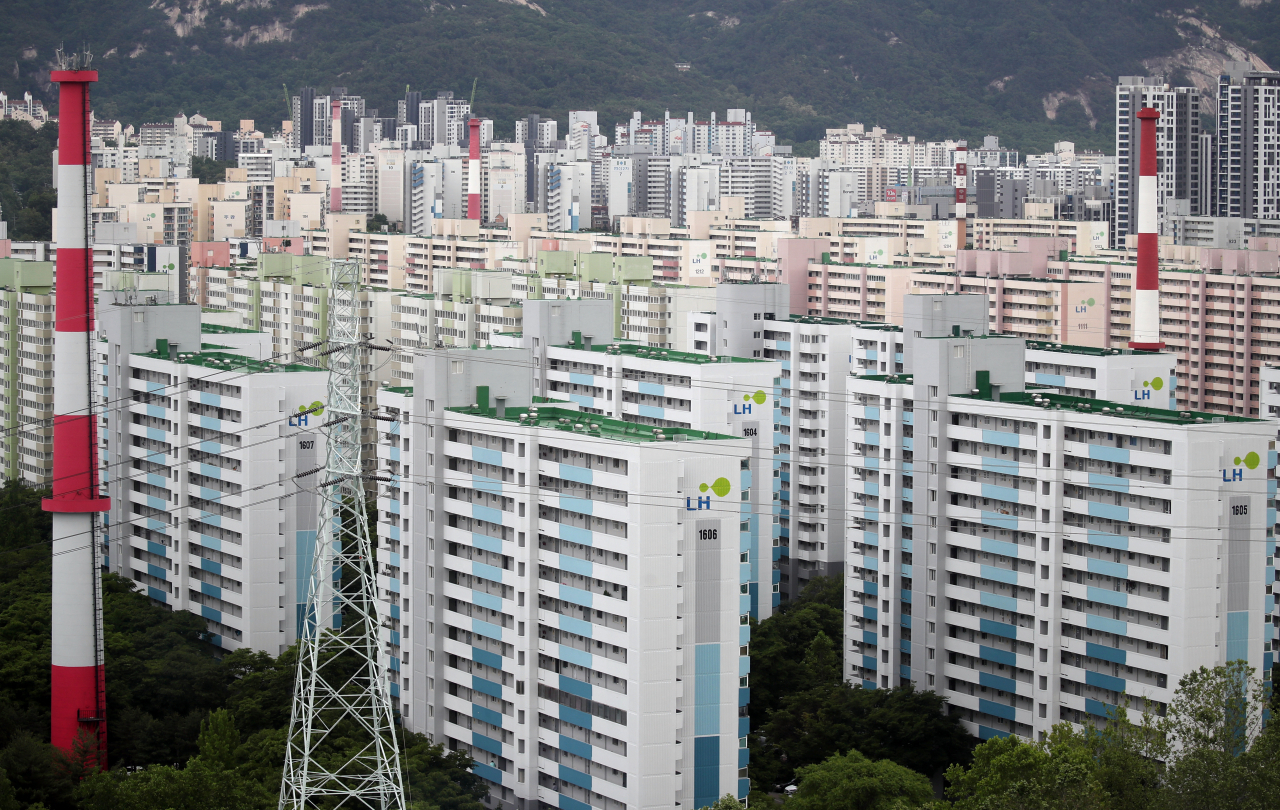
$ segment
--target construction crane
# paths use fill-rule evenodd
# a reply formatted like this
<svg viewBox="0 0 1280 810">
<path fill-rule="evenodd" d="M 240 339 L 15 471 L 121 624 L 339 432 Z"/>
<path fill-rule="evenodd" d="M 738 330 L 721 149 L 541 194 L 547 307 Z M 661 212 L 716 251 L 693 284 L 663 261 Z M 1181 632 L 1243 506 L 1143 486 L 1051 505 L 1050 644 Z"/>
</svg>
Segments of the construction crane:
<svg viewBox="0 0 1280 810">
<path fill-rule="evenodd" d="M 380 648 L 375 570 L 366 511 L 361 458 L 361 424 L 366 415 L 361 405 L 361 369 L 370 346 L 359 328 L 359 264 L 353 260 L 334 260 L 331 264 L 328 348 L 322 351 L 329 363 L 328 399 L 325 405 L 326 462 L 318 488 L 321 503 L 299 650 L 291 718 L 278 810 L 307 810 L 318 807 L 369 810 L 406 810 L 387 667 Z M 351 753 L 334 751 L 337 744 Z"/>
<path fill-rule="evenodd" d="M 470 98 L 469 105 L 469 110 L 474 111 L 474 101 L 476 92 L 476 88 L 478 83 L 478 76 L 473 81 L 473 85 Z"/>
</svg>

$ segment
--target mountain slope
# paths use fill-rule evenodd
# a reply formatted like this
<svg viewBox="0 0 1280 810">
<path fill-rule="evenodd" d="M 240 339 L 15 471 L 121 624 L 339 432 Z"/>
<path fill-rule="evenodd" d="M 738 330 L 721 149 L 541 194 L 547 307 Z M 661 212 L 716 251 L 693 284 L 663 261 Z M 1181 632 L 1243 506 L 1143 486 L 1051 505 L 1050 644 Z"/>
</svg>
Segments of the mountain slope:
<svg viewBox="0 0 1280 810">
<path fill-rule="evenodd" d="M 1210 0 L 1192 8 L 1166 0 L 990 0 L 966 5 L 937 0 L 452 0 L 153 0 L 10 0 L 0 40 L 0 65 L 13 64 L 0 81 L 11 96 L 28 89 L 53 102 L 47 76 L 56 44 L 89 41 L 103 76 L 94 99 L 99 112 L 134 124 L 198 111 L 227 122 L 250 117 L 269 130 L 286 115 L 283 87 L 346 85 L 388 115 L 407 84 L 428 93 L 445 88 L 464 96 L 477 76 L 476 113 L 495 119 L 498 137 L 509 134 L 513 118 L 533 111 L 562 117 L 568 109 L 598 109 L 607 125 L 640 108 L 648 116 L 745 106 L 783 139 L 812 145 L 824 128 L 858 120 L 926 138 L 1000 134 L 1005 144 L 1038 151 L 1063 138 L 1098 149 L 1110 145 L 1114 78 L 1156 70 L 1211 86 L 1213 72 L 1228 57 L 1280 64 L 1280 4 L 1264 0 Z M 676 61 L 694 65 L 688 73 L 674 70 Z"/>
</svg>

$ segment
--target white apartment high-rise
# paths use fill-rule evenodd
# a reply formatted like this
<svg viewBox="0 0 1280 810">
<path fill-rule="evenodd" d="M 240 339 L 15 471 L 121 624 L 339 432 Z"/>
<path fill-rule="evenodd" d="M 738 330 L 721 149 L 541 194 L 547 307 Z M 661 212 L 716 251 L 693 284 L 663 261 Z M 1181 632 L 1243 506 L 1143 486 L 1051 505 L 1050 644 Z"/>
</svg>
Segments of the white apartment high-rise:
<svg viewBox="0 0 1280 810">
<path fill-rule="evenodd" d="M 385 606 L 388 653 L 404 724 L 472 757 L 498 807 L 658 808 L 704 806 L 725 793 L 745 797 L 749 564 L 742 561 L 741 505 L 752 489 L 752 440 L 690 429 L 648 427 L 583 412 L 573 403 L 547 403 L 532 397 L 529 350 L 427 351 L 415 371 L 420 389 L 383 389 L 378 403 L 401 421 L 391 424 L 383 457 L 394 483 L 379 499 L 380 594 Z"/>
<path fill-rule="evenodd" d="M 1138 233 L 1138 168 L 1140 160 L 1140 142 L 1137 112 L 1148 107 L 1158 110 L 1161 115 L 1157 123 L 1157 147 L 1160 158 L 1157 171 L 1158 211 L 1157 226 L 1163 234 L 1167 216 L 1206 213 L 1210 190 L 1210 156 L 1202 152 L 1200 129 L 1201 99 L 1196 87 L 1171 87 L 1160 77 L 1121 77 L 1116 87 L 1116 146 L 1117 162 L 1113 232 L 1116 247 L 1123 247 L 1125 235 Z"/>
<path fill-rule="evenodd" d="M 257 358 L 268 336 L 232 328 L 203 332 L 198 305 L 106 305 L 101 310 L 100 360 L 105 378 L 99 433 L 105 467 L 102 479 L 113 500 L 105 525 L 107 567 L 137 584 L 150 598 L 171 608 L 188 610 L 207 619 L 212 642 L 230 651 L 244 646 L 278 655 L 297 639 L 299 613 L 305 603 L 319 506 L 308 479 L 293 476 L 324 464 L 324 434 L 318 430 L 323 414 L 298 415 L 326 398 L 328 373 L 310 366 Z"/>
<path fill-rule="evenodd" d="M 1227 63 L 1219 79 L 1217 121 L 1217 183 L 1214 215 L 1218 217 L 1280 219 L 1280 177 L 1276 168 L 1280 144 L 1277 140 L 1280 124 L 1280 72 L 1252 70 L 1249 63 Z"/>
<path fill-rule="evenodd" d="M 850 537 L 847 561 L 845 678 L 874 688 L 909 682 L 937 690 L 980 738 L 1011 734 L 1040 739 L 1060 720 L 1093 726 L 1118 704 L 1140 713 L 1145 698 L 1161 713 L 1184 673 L 1238 659 L 1270 672 L 1270 566 L 1275 425 L 1247 418 L 1164 410 L 1144 394 L 1160 391 L 1174 358 L 1154 353 L 1060 353 L 1078 380 L 1106 380 L 1114 400 L 1065 395 L 1052 388 L 1028 384 L 1025 341 L 961 327 L 970 309 L 984 310 L 983 297 L 931 296 L 907 296 L 907 374 L 859 376 L 850 381 Z M 1035 349 L 1043 367 L 1057 347 Z"/>
</svg>

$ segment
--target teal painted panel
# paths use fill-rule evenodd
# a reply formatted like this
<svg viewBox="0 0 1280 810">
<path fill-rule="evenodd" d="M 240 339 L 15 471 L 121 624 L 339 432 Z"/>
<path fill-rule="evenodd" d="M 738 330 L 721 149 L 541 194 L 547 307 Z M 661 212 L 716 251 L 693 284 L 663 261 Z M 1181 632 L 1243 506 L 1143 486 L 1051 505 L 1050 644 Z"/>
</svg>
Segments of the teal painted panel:
<svg viewBox="0 0 1280 810">
<path fill-rule="evenodd" d="M 1128 493 L 1130 490 L 1130 483 L 1128 479 L 1094 473 L 1089 473 L 1089 485 L 1092 487 L 1117 492 Z"/>
<path fill-rule="evenodd" d="M 1088 444 L 1089 456 L 1091 459 L 1128 464 L 1130 460 L 1130 454 L 1129 450 L 1125 448 L 1111 447 L 1092 444 Z"/>
<path fill-rule="evenodd" d="M 1020 435 L 1001 431 L 982 430 L 982 441 L 985 443 L 1012 448 L 1016 448 L 1020 446 Z"/>
</svg>

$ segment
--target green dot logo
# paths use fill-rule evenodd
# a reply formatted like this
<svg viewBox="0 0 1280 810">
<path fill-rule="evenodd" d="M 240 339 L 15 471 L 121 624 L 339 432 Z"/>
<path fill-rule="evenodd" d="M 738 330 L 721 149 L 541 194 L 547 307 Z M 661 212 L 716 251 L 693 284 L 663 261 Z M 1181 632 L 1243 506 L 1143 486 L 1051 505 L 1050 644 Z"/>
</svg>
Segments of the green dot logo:
<svg viewBox="0 0 1280 810">
<path fill-rule="evenodd" d="M 752 399 L 756 404 L 761 405 L 766 401 L 766 394 L 761 390 L 757 390 L 753 396 L 752 394 Z"/>
<path fill-rule="evenodd" d="M 1236 465 L 1242 464 L 1247 468 L 1251 470 L 1256 469 L 1260 463 L 1260 456 L 1255 452 L 1251 451 L 1242 458 L 1237 457 L 1233 460 Z"/>
<path fill-rule="evenodd" d="M 308 405 L 303 405 L 298 408 L 299 413 L 308 412 L 308 411 L 318 416 L 322 414 L 324 409 L 323 404 L 318 400 Z M 313 411 L 309 410 L 311 409 L 316 409 Z"/>
<path fill-rule="evenodd" d="M 725 497 L 729 492 L 731 488 L 731 484 L 727 478 L 721 477 L 715 480 L 711 485 L 704 483 L 700 484 L 699 491 L 704 493 L 709 490 L 719 497 Z"/>
<path fill-rule="evenodd" d="M 704 252 L 704 253 L 701 254 L 701 258 L 706 259 L 708 256 L 708 254 Z"/>
</svg>

